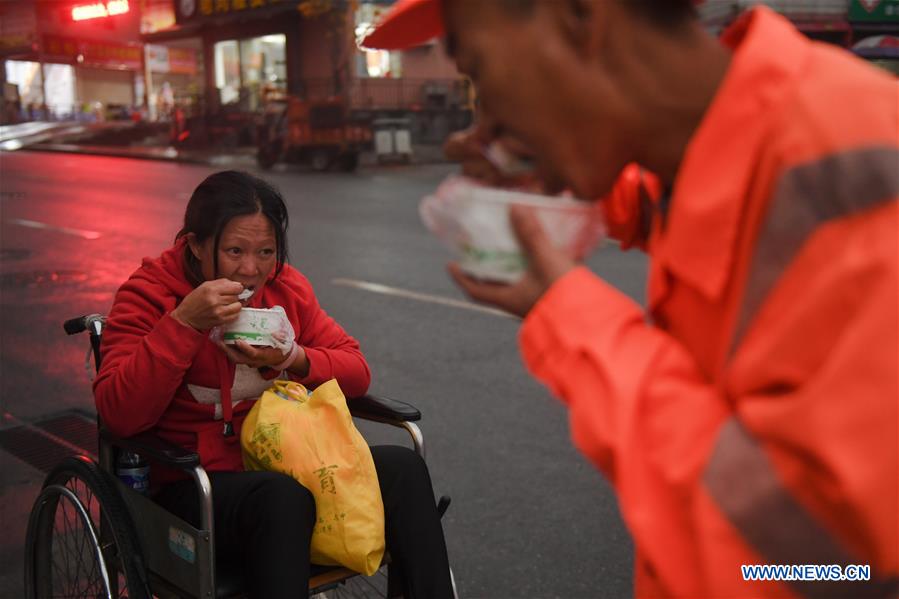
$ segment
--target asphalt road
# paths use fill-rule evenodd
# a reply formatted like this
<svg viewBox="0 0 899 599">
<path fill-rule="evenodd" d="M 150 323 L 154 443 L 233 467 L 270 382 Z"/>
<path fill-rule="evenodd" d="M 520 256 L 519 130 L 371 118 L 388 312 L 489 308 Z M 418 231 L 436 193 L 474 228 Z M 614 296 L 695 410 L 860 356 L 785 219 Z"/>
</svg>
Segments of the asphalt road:
<svg viewBox="0 0 899 599">
<path fill-rule="evenodd" d="M 289 236 L 291 262 L 311 279 L 323 307 L 360 341 L 374 372 L 372 392 L 415 403 L 422 411 L 429 463 L 437 495 L 450 494 L 453 500 L 444 522 L 452 564 L 462 597 L 626 597 L 632 595 L 632 545 L 607 482 L 571 447 L 565 408 L 526 374 L 516 349 L 517 320 L 409 296 L 402 292 L 464 300 L 445 273 L 446 253 L 420 224 L 416 203 L 453 169 L 448 166 L 365 169 L 355 174 L 314 174 L 288 169 L 265 175 L 283 191 L 292 218 Z M 66 410 L 94 411 L 83 364 L 85 340 L 65 337 L 60 323 L 69 316 L 109 310 L 116 287 L 138 266 L 143 256 L 156 255 L 172 243 L 190 192 L 213 168 L 90 156 L 19 152 L 0 154 L 0 408 L 2 429 Z M 0 596 L 13 598 L 21 595 L 22 540 L 26 516 L 44 475 L 5 451 L 0 454 L 0 567 Z M 608 244 L 591 257 L 589 265 L 625 292 L 642 302 L 646 268 L 644 256 Z M 406 443 L 403 432 L 363 423 L 360 428 L 371 443 Z M 400 295 L 375 292 L 361 283 L 372 283 L 400 290 Z"/>
</svg>

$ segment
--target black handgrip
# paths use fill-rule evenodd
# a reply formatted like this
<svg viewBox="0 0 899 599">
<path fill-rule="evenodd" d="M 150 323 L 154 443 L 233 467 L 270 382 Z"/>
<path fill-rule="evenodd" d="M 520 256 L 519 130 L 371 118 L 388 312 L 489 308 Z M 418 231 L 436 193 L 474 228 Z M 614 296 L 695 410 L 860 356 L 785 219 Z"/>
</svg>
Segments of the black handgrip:
<svg viewBox="0 0 899 599">
<path fill-rule="evenodd" d="M 69 335 L 77 334 L 83 332 L 88 328 L 86 323 L 88 316 L 87 315 L 67 320 L 63 324 L 65 332 Z"/>
<path fill-rule="evenodd" d="M 70 319 L 64 322 L 64 329 L 67 334 L 72 335 L 84 332 L 89 329 L 96 335 L 100 335 L 105 319 L 103 315 L 95 313 Z"/>
</svg>

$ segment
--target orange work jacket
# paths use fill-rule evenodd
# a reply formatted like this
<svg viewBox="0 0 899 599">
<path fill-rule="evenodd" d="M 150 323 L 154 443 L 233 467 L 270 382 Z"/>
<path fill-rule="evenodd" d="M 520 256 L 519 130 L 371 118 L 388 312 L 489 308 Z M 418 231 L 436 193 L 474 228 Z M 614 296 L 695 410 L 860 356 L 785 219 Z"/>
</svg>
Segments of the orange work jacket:
<svg viewBox="0 0 899 599">
<path fill-rule="evenodd" d="M 527 368 L 569 406 L 573 442 L 613 483 L 624 519 L 636 542 L 636 596 L 724 597 L 822 595 L 895 597 L 899 591 L 899 428 L 897 242 L 899 183 L 899 87 L 896 80 L 835 47 L 809 41 L 773 11 L 759 7 L 744 15 L 721 39 L 733 50 L 731 65 L 709 109 L 689 143 L 669 198 L 653 205 L 625 188 L 640 172 L 630 168 L 606 208 L 613 228 L 631 245 L 645 246 L 651 257 L 647 311 L 581 266 L 557 281 L 527 316 L 519 336 Z M 742 564 L 823 565 L 870 565 L 870 582 L 752 582 L 743 579 Z"/>
</svg>

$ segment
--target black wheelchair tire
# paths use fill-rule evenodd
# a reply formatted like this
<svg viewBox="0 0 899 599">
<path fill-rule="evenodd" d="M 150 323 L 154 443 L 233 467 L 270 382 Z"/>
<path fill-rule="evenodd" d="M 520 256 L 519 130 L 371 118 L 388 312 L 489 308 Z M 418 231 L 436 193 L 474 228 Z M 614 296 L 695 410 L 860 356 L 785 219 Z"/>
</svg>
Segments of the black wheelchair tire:
<svg viewBox="0 0 899 599">
<path fill-rule="evenodd" d="M 132 599 L 147 599 L 151 598 L 142 554 L 133 522 L 112 475 L 104 471 L 92 460 L 83 456 L 72 456 L 59 463 L 45 479 L 42 492 L 32 509 L 27 529 L 25 553 L 25 591 L 27 599 L 42 599 L 59 595 L 53 587 L 54 555 L 53 545 L 54 537 L 58 537 L 55 528 L 58 510 L 63 509 L 63 518 L 68 516 L 64 506 L 73 502 L 59 487 L 67 488 L 78 497 L 98 536 L 103 529 L 101 544 L 103 557 L 108 563 L 109 575 L 116 583 L 103 587 L 104 594 L 112 590 L 112 597 L 128 597 Z M 83 597 L 97 597 L 96 593 L 85 588 Z M 73 514 L 83 521 L 83 517 L 73 505 Z M 62 541 L 67 551 L 72 548 L 66 541 Z M 77 550 L 83 554 L 83 541 Z M 81 566 L 82 554 L 76 558 Z M 124 582 L 124 588 L 117 588 L 120 582 Z M 81 597 L 67 592 L 66 596 Z M 66 560 L 66 571 L 70 566 Z"/>
</svg>

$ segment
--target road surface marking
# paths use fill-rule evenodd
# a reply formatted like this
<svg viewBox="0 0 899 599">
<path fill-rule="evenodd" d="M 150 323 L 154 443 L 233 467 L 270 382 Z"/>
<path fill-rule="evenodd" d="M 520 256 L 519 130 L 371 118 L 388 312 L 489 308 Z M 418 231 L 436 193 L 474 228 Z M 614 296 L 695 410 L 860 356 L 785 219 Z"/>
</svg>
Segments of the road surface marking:
<svg viewBox="0 0 899 599">
<path fill-rule="evenodd" d="M 91 452 L 45 430 L 26 422 L 22 421 L 9 412 L 3 413 L 3 420 L 15 426 L 22 427 L 64 447 L 72 451 L 76 454 L 83 454 L 98 462 L 98 457 Z"/>
<path fill-rule="evenodd" d="M 102 233 L 92 231 L 63 227 L 59 227 L 36 221 L 21 219 L 9 219 L 7 223 L 33 228 L 47 230 L 75 236 L 90 240 L 94 240 L 100 238 Z"/>
<path fill-rule="evenodd" d="M 355 288 L 386 295 L 452 307 L 484 313 L 505 318 L 518 319 L 517 317 L 504 311 L 462 300 L 396 288 L 376 283 L 350 279 L 338 278 L 331 281 L 333 285 Z"/>
</svg>

